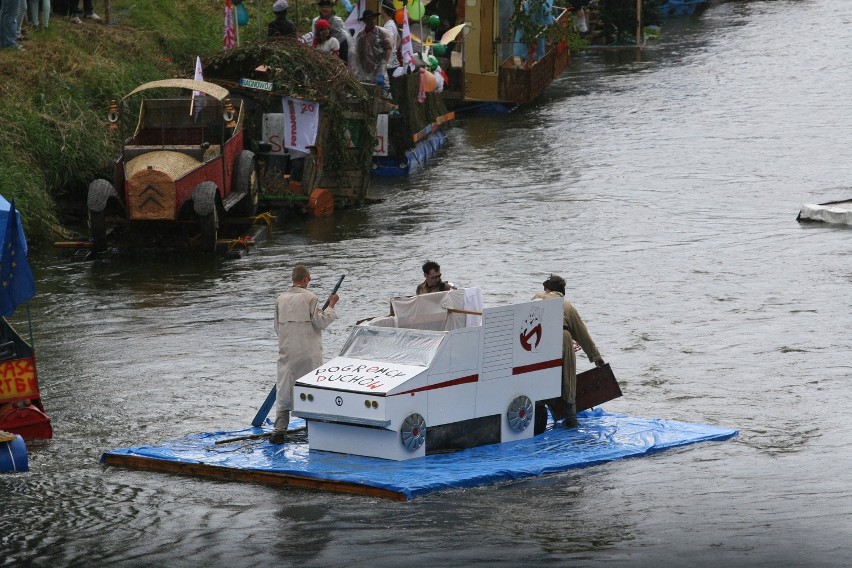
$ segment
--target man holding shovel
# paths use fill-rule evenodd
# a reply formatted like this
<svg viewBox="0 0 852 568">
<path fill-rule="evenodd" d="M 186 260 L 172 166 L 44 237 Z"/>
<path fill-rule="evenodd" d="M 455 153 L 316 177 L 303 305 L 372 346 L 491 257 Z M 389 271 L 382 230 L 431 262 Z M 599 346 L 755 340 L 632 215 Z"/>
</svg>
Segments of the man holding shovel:
<svg viewBox="0 0 852 568">
<path fill-rule="evenodd" d="M 296 265 L 292 272 L 292 287 L 278 296 L 276 302 L 274 327 L 278 337 L 279 355 L 277 366 L 276 399 L 276 417 L 270 442 L 274 444 L 284 443 L 293 403 L 293 389 L 296 380 L 322 364 L 322 331 L 337 318 L 334 308 L 340 297 L 334 292 L 329 295 L 327 306 L 319 307 L 317 295 L 307 290 L 311 277 L 309 270 L 303 265 Z"/>
</svg>

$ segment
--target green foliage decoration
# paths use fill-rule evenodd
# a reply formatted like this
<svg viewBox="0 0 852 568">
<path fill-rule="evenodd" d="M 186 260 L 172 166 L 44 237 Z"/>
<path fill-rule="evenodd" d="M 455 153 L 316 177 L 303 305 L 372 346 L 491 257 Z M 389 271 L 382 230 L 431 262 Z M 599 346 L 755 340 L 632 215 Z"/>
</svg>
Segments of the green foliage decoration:
<svg viewBox="0 0 852 568">
<path fill-rule="evenodd" d="M 544 37 L 548 44 L 553 44 L 565 40 L 568 44 L 569 48 L 575 51 L 584 48 L 588 43 L 581 39 L 572 22 L 570 11 L 566 12 L 559 20 L 548 23 L 542 23 L 550 20 L 549 16 L 550 4 L 547 0 L 515 0 L 514 9 L 510 22 L 513 32 L 521 31 L 521 39 L 528 50 L 533 50 L 537 46 L 539 38 Z"/>
<path fill-rule="evenodd" d="M 248 44 L 214 55 L 205 66 L 205 79 L 215 82 L 233 91 L 239 90 L 239 79 L 248 78 L 271 82 L 274 88 L 268 93 L 256 92 L 252 94 L 259 103 L 257 114 L 247 121 L 250 137 L 260 139 L 261 112 L 281 112 L 281 97 L 288 96 L 320 103 L 323 115 L 328 118 L 328 130 L 324 139 L 325 173 L 333 176 L 341 183 L 346 183 L 345 170 L 367 168 L 372 156 L 372 149 L 375 139 L 375 124 L 365 126 L 367 136 L 362 136 L 354 151 L 350 149 L 345 115 L 356 111 L 372 117 L 373 96 L 358 82 L 339 58 L 328 55 L 294 40 L 282 39 L 259 44 Z M 267 69 L 262 72 L 256 70 L 261 64 Z M 248 93 L 243 89 L 240 96 Z"/>
</svg>

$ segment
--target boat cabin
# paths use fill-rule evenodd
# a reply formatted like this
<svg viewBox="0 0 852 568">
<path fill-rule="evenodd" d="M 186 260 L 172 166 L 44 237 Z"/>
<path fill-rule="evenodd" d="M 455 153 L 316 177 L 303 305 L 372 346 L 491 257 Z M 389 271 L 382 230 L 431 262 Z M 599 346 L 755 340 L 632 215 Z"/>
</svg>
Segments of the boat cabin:
<svg viewBox="0 0 852 568">
<path fill-rule="evenodd" d="M 532 438 L 536 402 L 561 395 L 562 335 L 562 299 L 544 300 L 483 309 L 481 289 L 468 288 L 391 300 L 392 315 L 375 318 L 355 326 L 340 355 L 296 381 L 293 415 L 306 419 L 310 449 L 362 455 L 393 460 L 405 460 L 439 452 Z"/>
<path fill-rule="evenodd" d="M 441 24 L 433 34 L 416 22 L 411 23 L 412 34 L 430 34 L 422 39 L 423 43 L 431 46 L 431 52 L 437 57 L 442 69 L 449 75 L 449 82 L 442 93 L 448 107 L 457 108 L 479 103 L 498 102 L 513 105 L 531 103 L 568 67 L 570 55 L 568 43 L 550 30 L 570 25 L 570 16 L 564 7 L 554 6 L 552 0 L 530 0 L 519 5 L 512 0 L 467 0 L 456 2 L 449 0 L 436 0 L 426 5 L 426 15 L 433 13 L 439 17 Z M 527 27 L 527 33 L 539 32 L 534 37 L 526 38 L 522 26 Z M 516 9 L 522 12 L 513 21 Z"/>
</svg>

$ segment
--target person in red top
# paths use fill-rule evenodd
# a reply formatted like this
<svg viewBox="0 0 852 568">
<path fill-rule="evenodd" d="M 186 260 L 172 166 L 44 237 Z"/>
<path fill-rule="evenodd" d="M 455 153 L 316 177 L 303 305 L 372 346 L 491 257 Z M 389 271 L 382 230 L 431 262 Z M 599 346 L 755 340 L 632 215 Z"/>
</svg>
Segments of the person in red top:
<svg viewBox="0 0 852 568">
<path fill-rule="evenodd" d="M 324 53 L 340 57 L 340 44 L 338 40 L 332 36 L 332 25 L 325 19 L 318 19 L 315 24 L 316 30 L 313 41 L 313 47 Z"/>
</svg>

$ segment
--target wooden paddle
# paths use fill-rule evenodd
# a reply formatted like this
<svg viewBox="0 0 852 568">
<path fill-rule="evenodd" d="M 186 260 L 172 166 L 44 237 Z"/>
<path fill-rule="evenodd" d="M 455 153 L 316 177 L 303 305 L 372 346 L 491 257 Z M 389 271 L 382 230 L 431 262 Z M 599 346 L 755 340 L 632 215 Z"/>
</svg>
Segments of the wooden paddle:
<svg viewBox="0 0 852 568">
<path fill-rule="evenodd" d="M 266 438 L 270 436 L 271 432 L 263 432 L 263 433 L 247 435 L 221 440 L 214 442 L 214 445 L 219 445 L 226 444 L 238 441 L 252 440 Z M 301 432 L 306 430 L 306 426 L 292 430 L 288 430 L 287 434 L 292 434 Z"/>
<path fill-rule="evenodd" d="M 273 405 L 274 405 L 277 394 L 277 388 L 274 384 L 271 390 L 255 416 L 251 424 L 255 427 L 260 427 L 268 415 Z M 340 277 L 322 308 L 323 311 L 327 308 L 330 302 L 330 296 L 335 294 L 340 287 L 345 277 L 345 274 L 340 276 Z"/>
</svg>

